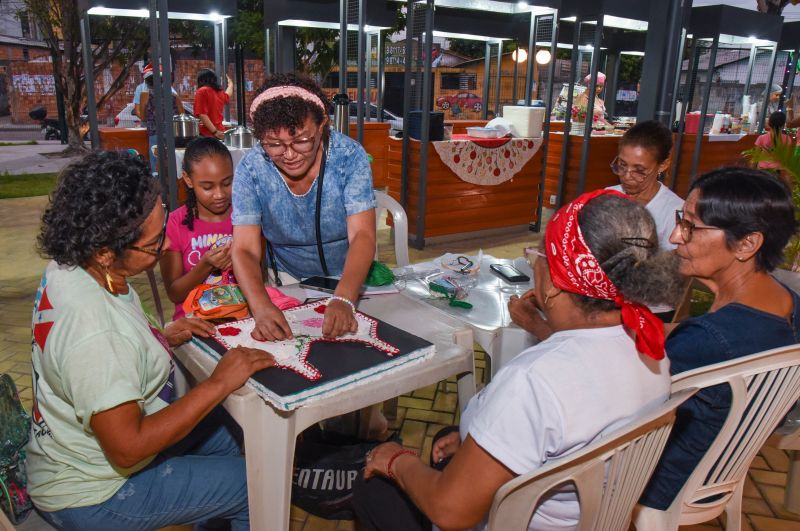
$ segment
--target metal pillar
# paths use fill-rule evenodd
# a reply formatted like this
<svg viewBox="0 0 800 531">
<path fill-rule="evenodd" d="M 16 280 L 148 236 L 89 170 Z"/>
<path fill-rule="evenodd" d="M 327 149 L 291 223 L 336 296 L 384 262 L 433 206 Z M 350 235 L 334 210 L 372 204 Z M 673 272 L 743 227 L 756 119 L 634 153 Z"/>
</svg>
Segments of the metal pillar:
<svg viewBox="0 0 800 531">
<path fill-rule="evenodd" d="M 339 43 L 339 93 L 347 93 L 347 10 L 348 0 L 340 0 L 340 20 Z"/>
<path fill-rule="evenodd" d="M 528 50 L 528 59 L 526 64 L 524 98 L 524 105 L 527 106 L 531 105 L 533 86 L 533 71 L 535 60 L 536 38 L 536 33 L 538 26 L 539 17 L 534 15 L 532 10 L 529 29 Z"/>
<path fill-rule="evenodd" d="M 363 145 L 364 127 L 364 112 L 366 109 L 366 104 L 364 96 L 365 79 L 366 75 L 365 62 L 365 45 L 366 45 L 364 28 L 366 17 L 366 0 L 358 0 L 358 24 L 357 47 L 357 96 L 356 100 L 357 104 L 357 141 Z"/>
<path fill-rule="evenodd" d="M 401 191 L 400 197 L 400 201 L 404 209 L 408 211 L 408 178 L 410 158 L 409 154 L 410 142 L 409 132 L 411 99 L 412 79 L 413 47 L 413 30 L 415 22 L 414 2 L 409 2 L 407 11 L 405 51 L 403 107 L 403 117 L 404 129 L 402 139 Z"/>
<path fill-rule="evenodd" d="M 584 193 L 588 159 L 590 146 L 590 142 L 594 112 L 594 105 L 596 97 L 597 77 L 601 47 L 603 27 L 603 17 L 598 17 L 597 24 L 595 31 L 594 48 L 592 54 L 590 70 L 591 75 L 589 87 L 586 89 L 589 91 L 587 103 L 587 122 L 585 123 L 580 165 L 577 195 Z"/>
<path fill-rule="evenodd" d="M 519 68 L 520 48 L 518 43 L 515 43 L 515 52 L 513 60 L 513 75 L 512 98 L 512 105 L 517 105 L 518 97 L 518 92 L 517 88 L 519 76 Z"/>
<path fill-rule="evenodd" d="M 552 109 L 556 57 L 555 53 L 557 48 L 558 34 L 557 13 L 552 14 L 551 58 L 548 70 L 548 86 L 546 94 L 545 113 L 543 126 L 542 163 L 535 222 L 531 228 L 538 233 L 541 229 L 542 211 L 544 203 L 544 185 L 546 177 L 546 162 L 549 148 L 550 130 L 550 124 Z M 534 60 L 533 55 L 529 54 L 529 62 Z M 539 23 L 539 17 L 537 17 L 537 28 Z M 530 96 L 527 97 L 528 104 L 530 100 Z"/>
<path fill-rule="evenodd" d="M 503 44 L 501 40 L 497 42 L 497 62 L 495 82 L 495 99 L 494 112 L 495 116 L 499 116 L 499 109 L 501 98 L 500 99 L 501 79 L 502 53 Z"/>
<path fill-rule="evenodd" d="M 713 82 L 713 76 L 716 63 L 716 59 L 720 36 L 716 35 L 713 40 L 710 55 L 706 81 L 704 91 L 704 95 L 700 113 L 699 125 L 697 131 L 694 151 L 690 173 L 691 178 L 695 177 L 697 172 L 702 144 L 703 137 L 711 90 Z"/>
<path fill-rule="evenodd" d="M 655 119 L 670 128 L 673 122 L 674 102 L 677 91 L 677 81 L 669 73 L 673 73 L 676 77 L 680 77 L 680 69 L 682 62 L 682 55 L 685 38 L 685 31 L 682 26 L 683 17 L 686 0 L 670 0 L 667 17 L 667 34 L 663 49 L 664 51 L 663 75 L 661 79 L 655 110 Z M 675 74 L 677 65 L 677 74 Z"/>
<path fill-rule="evenodd" d="M 385 74 L 384 70 L 385 62 L 385 34 L 379 30 L 377 35 L 378 39 L 377 44 L 377 53 L 378 69 L 376 82 L 377 102 L 376 100 L 378 120 L 383 120 L 383 102 L 385 82 Z"/>
<path fill-rule="evenodd" d="M 94 88 L 94 64 L 93 55 L 91 47 L 91 35 L 88 11 L 80 10 L 79 18 L 82 46 L 85 87 L 87 98 L 87 103 L 90 126 L 90 138 L 93 151 L 99 148 L 99 131 L 97 117 L 97 109 Z"/>
<path fill-rule="evenodd" d="M 607 97 L 605 98 L 606 106 L 606 111 L 609 116 L 616 116 L 616 97 L 618 86 L 621 55 L 618 51 L 607 54 L 606 60 L 606 64 L 603 71 L 606 73 L 607 77 L 604 90 Z M 607 95 L 613 95 L 610 97 Z"/>
<path fill-rule="evenodd" d="M 264 53 L 264 68 L 265 76 L 269 76 L 272 74 L 271 59 L 271 50 L 270 35 L 271 31 L 269 28 L 265 28 Z"/>
<path fill-rule="evenodd" d="M 674 71 L 673 87 L 670 95 L 669 120 L 666 125 L 671 128 L 681 118 L 675 115 L 680 84 L 680 79 L 682 68 L 682 57 L 683 57 L 687 41 L 687 30 L 682 28 L 681 32 L 680 49 L 678 54 L 676 63 L 673 63 Z M 656 119 L 660 119 L 664 115 L 659 115 Z M 675 150 L 673 150 L 674 155 Z"/>
<path fill-rule="evenodd" d="M 752 44 L 748 60 L 747 73 L 745 83 L 744 91 L 744 95 L 750 94 L 749 93 L 751 86 L 752 75 L 755 61 L 757 54 L 757 48 L 755 44 Z"/>
<path fill-rule="evenodd" d="M 223 79 L 222 74 L 223 72 L 223 59 L 221 55 L 222 51 L 222 25 L 218 22 L 213 22 L 214 40 L 214 71 L 222 87 Z"/>
<path fill-rule="evenodd" d="M 372 99 L 371 95 L 372 73 L 372 45 L 373 41 L 372 37 L 372 33 L 365 33 L 366 45 L 365 44 L 366 54 L 364 59 L 366 80 L 365 87 L 366 95 L 365 97 L 367 104 L 365 111 L 365 121 L 371 121 L 372 115 L 371 109 Z M 379 118 L 376 114 L 376 118 L 379 122 Z"/>
<path fill-rule="evenodd" d="M 764 127 L 768 119 L 769 111 L 769 100 L 771 88 L 774 78 L 774 72 L 777 60 L 777 50 L 778 46 L 777 42 L 772 48 L 769 73 L 765 87 L 765 99 L 762 108 L 757 132 L 761 135 L 764 131 Z"/>
<path fill-rule="evenodd" d="M 419 183 L 419 190 L 417 220 L 413 246 L 418 249 L 424 248 L 425 221 L 427 198 L 427 173 L 428 153 L 430 146 L 430 117 L 432 105 L 432 77 L 431 66 L 433 31 L 434 0 L 426 0 L 424 41 L 423 78 L 422 110 L 420 140 Z"/>
<path fill-rule="evenodd" d="M 789 61 L 789 66 L 787 66 L 790 70 L 785 93 L 786 93 L 786 100 L 792 97 L 794 88 L 794 84 L 796 76 L 797 68 L 797 63 L 800 58 L 800 45 L 792 52 Z"/>
<path fill-rule="evenodd" d="M 691 50 L 689 62 L 690 67 L 687 72 L 686 87 L 683 104 L 678 118 L 677 133 L 677 138 L 674 145 L 671 166 L 671 179 L 670 188 L 674 191 L 677 185 L 678 170 L 682 155 L 682 140 L 684 136 L 685 118 L 693 98 L 695 84 L 694 79 L 698 65 L 699 60 L 698 47 L 698 39 L 692 39 Z"/>
<path fill-rule="evenodd" d="M 169 32 L 167 0 L 149 0 L 150 16 L 151 63 L 153 67 L 153 92 L 156 122 L 158 158 L 158 170 L 162 186 L 162 192 L 168 205 L 171 210 L 177 207 L 177 170 L 174 156 L 175 148 L 173 130 L 166 124 L 171 124 L 173 114 L 171 80 L 171 68 L 169 52 Z"/>
<path fill-rule="evenodd" d="M 490 91 L 489 90 L 491 59 L 491 45 L 488 40 L 485 45 L 484 69 L 483 82 L 483 87 L 482 100 L 483 104 L 481 114 L 481 119 L 487 119 L 488 105 Z"/>
<path fill-rule="evenodd" d="M 560 208 L 563 202 L 564 190 L 566 183 L 566 174 L 568 163 L 568 156 L 570 140 L 570 131 L 572 122 L 571 117 L 571 110 L 574 99 L 573 94 L 575 83 L 575 73 L 580 73 L 578 61 L 579 57 L 580 35 L 582 20 L 579 16 L 574 23 L 575 27 L 571 58 L 572 74 L 570 77 L 566 107 L 563 144 L 560 163 L 559 180 L 556 201 L 556 209 Z M 554 54 L 551 61 L 555 62 L 556 58 Z"/>
<path fill-rule="evenodd" d="M 227 19 L 223 18 L 220 22 L 221 32 L 221 47 L 220 56 L 222 64 L 222 72 L 219 76 L 219 80 L 221 88 L 227 88 L 228 56 L 228 44 Z M 226 103 L 224 106 L 224 120 L 230 122 L 230 104 Z"/>
</svg>

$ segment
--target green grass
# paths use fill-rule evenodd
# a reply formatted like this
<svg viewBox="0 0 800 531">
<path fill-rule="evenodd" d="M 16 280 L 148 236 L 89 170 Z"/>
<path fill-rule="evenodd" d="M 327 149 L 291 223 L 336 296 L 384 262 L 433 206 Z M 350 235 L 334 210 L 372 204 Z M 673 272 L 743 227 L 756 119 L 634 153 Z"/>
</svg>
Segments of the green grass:
<svg viewBox="0 0 800 531">
<path fill-rule="evenodd" d="M 47 195 L 55 188 L 58 173 L 37 173 L 31 174 L 12 175 L 6 174 L 0 175 L 0 199 L 28 197 Z"/>
<path fill-rule="evenodd" d="M 35 140 L 29 140 L 31 141 L 19 142 L 0 142 L 0 147 L 14 146 L 31 145 L 38 145 L 38 142 Z"/>
</svg>

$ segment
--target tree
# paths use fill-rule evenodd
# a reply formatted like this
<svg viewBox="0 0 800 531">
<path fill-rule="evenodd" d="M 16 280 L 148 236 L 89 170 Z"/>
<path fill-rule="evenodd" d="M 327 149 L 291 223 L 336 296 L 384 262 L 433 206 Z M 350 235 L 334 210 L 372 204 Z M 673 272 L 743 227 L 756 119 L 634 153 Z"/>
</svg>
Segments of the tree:
<svg viewBox="0 0 800 531">
<path fill-rule="evenodd" d="M 759 12 L 771 14 L 780 15 L 785 7 L 790 4 L 795 5 L 800 4 L 800 0 L 756 0 L 757 8 Z"/>
<path fill-rule="evenodd" d="M 54 83 L 64 97 L 66 119 L 69 135 L 67 153 L 85 150 L 80 129 L 81 111 L 86 101 L 86 84 L 80 34 L 79 16 L 74 0 L 25 0 L 25 6 L 35 21 L 52 56 Z M 93 44 L 92 53 L 95 77 L 113 64 L 119 64 L 121 69 L 108 88 L 97 100 L 98 109 L 123 86 L 134 63 L 142 58 L 149 43 L 146 19 L 123 17 L 91 17 Z"/>
</svg>

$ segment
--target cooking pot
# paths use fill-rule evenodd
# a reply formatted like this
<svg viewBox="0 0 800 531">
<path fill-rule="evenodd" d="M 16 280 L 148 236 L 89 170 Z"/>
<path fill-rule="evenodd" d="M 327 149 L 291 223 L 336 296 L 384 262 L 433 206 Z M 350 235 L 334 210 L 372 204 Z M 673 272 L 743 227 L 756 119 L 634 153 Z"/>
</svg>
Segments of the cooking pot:
<svg viewBox="0 0 800 531">
<path fill-rule="evenodd" d="M 236 149 L 251 148 L 254 142 L 254 137 L 251 129 L 245 126 L 239 126 L 225 132 L 225 137 L 224 142 L 227 147 Z"/>
<path fill-rule="evenodd" d="M 173 116 L 172 122 L 173 126 L 173 133 L 176 141 L 176 145 L 179 143 L 185 143 L 199 135 L 199 120 L 187 114 L 179 114 Z"/>
</svg>

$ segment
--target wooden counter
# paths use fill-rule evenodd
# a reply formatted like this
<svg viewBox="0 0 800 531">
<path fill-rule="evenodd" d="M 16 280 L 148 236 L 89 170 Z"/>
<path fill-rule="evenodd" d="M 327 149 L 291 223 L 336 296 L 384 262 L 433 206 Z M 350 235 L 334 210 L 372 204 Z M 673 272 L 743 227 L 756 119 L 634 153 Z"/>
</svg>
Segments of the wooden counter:
<svg viewBox="0 0 800 531">
<path fill-rule="evenodd" d="M 387 178 L 386 157 L 387 159 L 387 143 L 389 136 L 390 123 L 386 122 L 364 122 L 364 127 L 363 146 L 366 152 L 373 157 L 371 164 L 374 188 L 384 188 L 388 185 Z M 357 124 L 351 122 L 349 134 L 350 138 L 357 138 Z"/>
<path fill-rule="evenodd" d="M 583 191 L 587 192 L 620 183 L 618 179 L 611 171 L 609 166 L 618 153 L 618 144 L 621 136 L 615 135 L 591 136 L 585 183 Z M 747 135 L 737 142 L 727 141 L 719 141 L 709 142 L 708 136 L 703 138 L 697 173 L 699 175 L 719 167 L 729 165 L 740 165 L 746 162 L 740 153 L 754 146 L 757 135 Z M 563 150 L 564 134 L 550 131 L 544 188 L 544 208 L 555 209 L 560 170 L 561 154 Z M 570 136 L 563 204 L 577 197 L 581 152 L 584 140 L 582 136 Z M 685 134 L 682 140 L 675 192 L 681 197 L 685 197 L 691 180 L 690 172 L 696 139 L 696 135 Z M 665 173 L 665 185 L 672 186 L 672 171 L 670 167 Z M 673 139 L 677 143 L 677 133 Z"/>
<path fill-rule="evenodd" d="M 697 171 L 697 176 L 709 171 L 724 166 L 747 164 L 741 153 L 746 150 L 753 148 L 758 135 L 750 134 L 735 142 L 729 141 L 718 141 L 710 142 L 707 134 L 702 141 Z M 676 182 L 675 191 L 680 197 L 685 197 L 692 179 L 691 172 L 691 167 L 696 141 L 696 135 L 690 134 L 684 134 L 681 143 L 681 151 Z M 668 185 L 672 184 L 671 170 L 668 170 L 666 181 Z M 677 143 L 677 135 L 673 136 Z"/>
<path fill-rule="evenodd" d="M 487 186 L 475 185 L 462 180 L 446 166 L 433 147 L 429 145 L 427 171 L 427 196 L 424 238 L 530 224 L 535 220 L 538 198 L 538 190 L 541 179 L 542 150 L 540 149 L 513 179 L 497 185 Z M 410 144 L 408 199 L 407 211 L 410 234 L 417 234 L 417 219 L 419 203 L 420 175 L 419 167 L 421 142 L 412 140 Z M 402 139 L 390 138 L 388 142 L 388 179 L 390 195 L 400 202 L 402 166 Z"/>
<path fill-rule="evenodd" d="M 590 146 L 584 187 L 582 192 L 586 192 L 613 185 L 620 184 L 617 176 L 613 174 L 609 166 L 617 155 L 620 136 L 590 136 Z M 543 208 L 556 209 L 561 159 L 561 155 L 564 148 L 564 134 L 560 132 L 550 132 L 545 174 Z M 579 195 L 578 188 L 581 154 L 584 140 L 583 136 L 571 135 L 569 139 L 566 180 L 562 205 L 574 199 Z"/>
<path fill-rule="evenodd" d="M 147 133 L 145 128 L 138 128 L 134 129 L 124 128 L 119 128 L 103 127 L 99 128 L 100 146 L 103 150 L 121 150 L 134 149 L 148 162 L 150 157 Z"/>
</svg>

